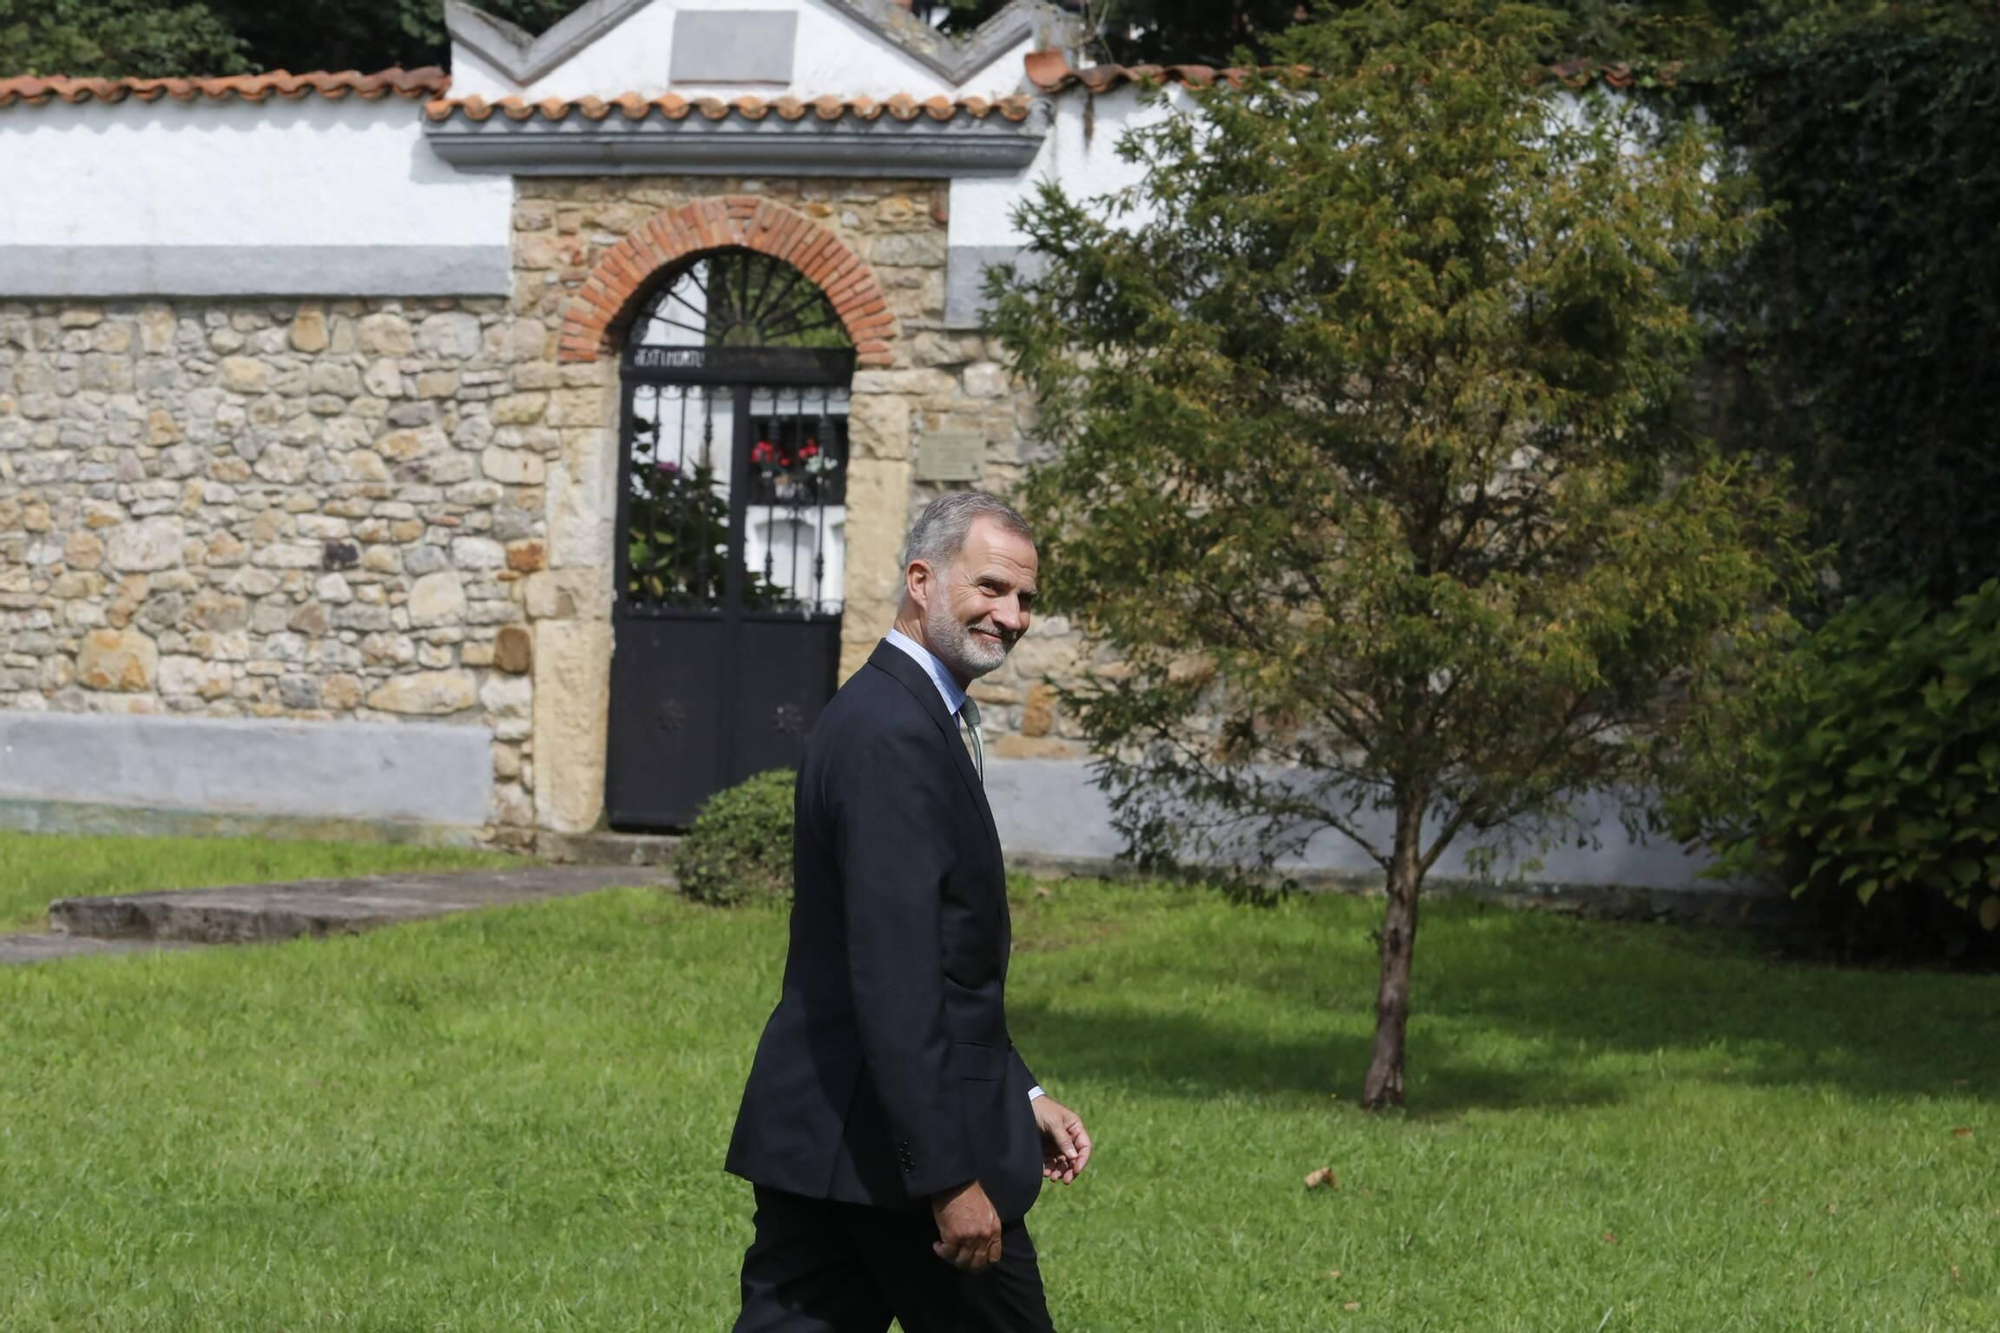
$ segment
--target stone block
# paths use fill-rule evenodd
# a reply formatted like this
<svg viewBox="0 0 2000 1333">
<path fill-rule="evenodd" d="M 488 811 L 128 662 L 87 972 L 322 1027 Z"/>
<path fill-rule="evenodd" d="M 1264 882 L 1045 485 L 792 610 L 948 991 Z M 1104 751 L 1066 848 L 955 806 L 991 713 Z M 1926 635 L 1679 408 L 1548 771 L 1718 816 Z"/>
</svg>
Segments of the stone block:
<svg viewBox="0 0 2000 1333">
<path fill-rule="evenodd" d="M 1079 743 L 1048 737 L 1033 737 L 1017 735 L 999 737 L 987 744 L 987 754 L 993 759 L 1062 759 L 1079 758 L 1087 753 L 1086 747 Z"/>
<path fill-rule="evenodd" d="M 232 692 L 235 680 L 234 670 L 230 664 L 209 661 L 189 655 L 170 655 L 161 659 L 159 667 L 159 690 L 164 695 L 196 696 L 211 700 L 226 697 Z"/>
<path fill-rule="evenodd" d="M 490 418 L 495 425 L 528 425 L 540 422 L 547 408 L 548 396 L 543 393 L 514 393 L 495 399 L 490 406 Z"/>
<path fill-rule="evenodd" d="M 372 709 L 400 714 L 441 716 L 463 711 L 477 703 L 477 685 L 471 674 L 461 670 L 435 670 L 417 672 L 392 678 L 369 693 L 367 702 Z"/>
<path fill-rule="evenodd" d="M 154 639 L 135 629 L 106 629 L 94 630 L 85 636 L 78 652 L 76 674 L 77 683 L 87 690 L 129 693 L 151 691 L 159 668 L 159 653 Z"/>
<path fill-rule="evenodd" d="M 594 828 L 602 810 L 611 631 L 608 621 L 548 621 L 538 628 L 534 669 L 533 730 L 537 775 L 537 820 L 542 827 L 571 832 Z"/>
<path fill-rule="evenodd" d="M 300 308 L 293 317 L 288 333 L 288 340 L 295 350 L 311 353 L 325 350 L 328 345 L 328 327 L 325 312 L 319 307 L 307 305 Z"/>
<path fill-rule="evenodd" d="M 406 606 L 410 623 L 414 628 L 460 624 L 465 616 L 466 604 L 462 577 L 455 571 L 442 570 L 419 577 L 412 586 Z"/>
<path fill-rule="evenodd" d="M 105 553 L 102 540 L 94 534 L 86 531 L 77 531 L 70 535 L 64 546 L 64 559 L 67 565 L 73 569 L 95 570 L 101 564 Z"/>
<path fill-rule="evenodd" d="M 226 356 L 219 363 L 220 381 L 223 387 L 233 392 L 248 394 L 261 394 L 267 389 L 268 368 L 263 362 L 252 357 L 238 356 Z"/>
<path fill-rule="evenodd" d="M 524 674 L 531 670 L 533 659 L 533 634 L 526 626 L 508 624 L 500 629 L 492 646 L 492 664 L 502 671 L 512 674 Z M 468 653 L 473 645 L 467 645 Z"/>
<path fill-rule="evenodd" d="M 365 316 L 356 323 L 356 343 L 360 351 L 374 356 L 408 356 L 415 350 L 415 342 L 409 323 L 400 314 L 385 312 Z"/>
<path fill-rule="evenodd" d="M 473 536 L 454 537 L 451 542 L 451 557 L 454 565 L 463 570 L 492 570 L 507 567 L 507 556 L 505 548 L 499 543 L 489 538 Z"/>
<path fill-rule="evenodd" d="M 467 359 L 477 356 L 481 349 L 480 323 L 476 315 L 454 311 L 430 315 L 423 320 L 416 333 L 416 348 L 427 356 L 450 359 Z"/>
<path fill-rule="evenodd" d="M 546 478 L 546 464 L 540 455 L 523 450 L 495 447 L 484 450 L 481 456 L 481 467 L 486 476 L 500 483 L 511 485 L 542 485 Z"/>
<path fill-rule="evenodd" d="M 609 581 L 600 570 L 586 568 L 542 570 L 531 574 L 519 584 L 524 608 L 530 620 L 602 619 L 609 615 L 610 603 Z"/>
<path fill-rule="evenodd" d="M 532 682 L 524 676 L 495 674 L 488 677 L 480 689 L 479 698 L 482 707 L 495 718 L 518 718 L 530 715 L 533 692 Z"/>
<path fill-rule="evenodd" d="M 1007 394 L 1011 388 L 1011 378 L 1004 368 L 992 362 L 981 361 L 967 366 L 963 373 L 963 383 L 966 394 L 975 398 L 996 398 Z"/>
<path fill-rule="evenodd" d="M 181 563 L 185 534 L 182 520 L 178 517 L 158 516 L 119 525 L 110 530 L 107 557 L 111 568 L 123 571 L 150 571 L 166 569 Z M 33 531 L 28 515 L 24 512 L 23 526 Z"/>
<path fill-rule="evenodd" d="M 1020 727 L 1022 735 L 1029 737 L 1043 737 L 1048 735 L 1052 729 L 1056 697 L 1054 688 L 1046 683 L 1037 683 L 1030 687 L 1023 710 Z"/>
</svg>

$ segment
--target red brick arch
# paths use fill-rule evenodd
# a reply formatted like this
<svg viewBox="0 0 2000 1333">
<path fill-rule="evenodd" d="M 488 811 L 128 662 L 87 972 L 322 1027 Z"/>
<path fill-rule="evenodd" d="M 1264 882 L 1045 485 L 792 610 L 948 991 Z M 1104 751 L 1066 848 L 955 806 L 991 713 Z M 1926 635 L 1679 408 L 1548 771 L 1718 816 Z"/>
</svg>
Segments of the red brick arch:
<svg viewBox="0 0 2000 1333">
<path fill-rule="evenodd" d="M 565 362 L 591 362 L 610 352 L 612 333 L 661 269 L 687 259 L 733 247 L 744 247 L 791 263 L 826 292 L 854 344 L 860 366 L 891 365 L 895 323 L 882 290 L 869 266 L 828 228 L 772 200 L 743 194 L 699 199 L 680 207 L 660 210 L 604 252 L 563 314 L 558 357 Z"/>
</svg>

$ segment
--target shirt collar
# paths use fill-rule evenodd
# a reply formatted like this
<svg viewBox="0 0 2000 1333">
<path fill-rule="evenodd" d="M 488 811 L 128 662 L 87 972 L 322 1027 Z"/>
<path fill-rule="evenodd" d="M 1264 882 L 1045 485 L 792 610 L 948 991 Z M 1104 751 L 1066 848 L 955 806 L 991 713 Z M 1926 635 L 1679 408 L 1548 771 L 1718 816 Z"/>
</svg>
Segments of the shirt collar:
<svg viewBox="0 0 2000 1333">
<path fill-rule="evenodd" d="M 957 717 L 966 699 L 966 692 L 957 682 L 943 662 L 919 643 L 892 626 L 884 640 L 902 651 L 921 666 L 939 691 L 949 714 Z"/>
</svg>

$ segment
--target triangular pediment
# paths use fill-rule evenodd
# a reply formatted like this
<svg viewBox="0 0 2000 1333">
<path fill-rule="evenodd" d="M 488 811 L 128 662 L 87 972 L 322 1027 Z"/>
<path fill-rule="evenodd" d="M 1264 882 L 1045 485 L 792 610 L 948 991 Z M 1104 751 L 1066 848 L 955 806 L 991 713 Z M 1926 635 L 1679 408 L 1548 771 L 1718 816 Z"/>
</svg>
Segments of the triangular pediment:
<svg viewBox="0 0 2000 1333">
<path fill-rule="evenodd" d="M 480 93 L 570 97 L 666 92 L 678 84 L 725 88 L 736 84 L 808 98 L 890 88 L 918 95 L 962 90 L 976 80 L 986 92 L 1012 91 L 1020 82 L 1019 58 L 1025 50 L 1071 43 L 1074 21 L 1047 0 L 1014 0 L 972 34 L 955 38 L 941 33 L 890 0 L 745 0 L 734 6 L 711 0 L 589 0 L 537 35 L 458 0 L 446 0 L 446 23 L 454 44 L 454 90 L 470 90 L 485 76 L 501 85 Z M 831 45 L 842 48 L 840 60 L 829 59 Z"/>
</svg>

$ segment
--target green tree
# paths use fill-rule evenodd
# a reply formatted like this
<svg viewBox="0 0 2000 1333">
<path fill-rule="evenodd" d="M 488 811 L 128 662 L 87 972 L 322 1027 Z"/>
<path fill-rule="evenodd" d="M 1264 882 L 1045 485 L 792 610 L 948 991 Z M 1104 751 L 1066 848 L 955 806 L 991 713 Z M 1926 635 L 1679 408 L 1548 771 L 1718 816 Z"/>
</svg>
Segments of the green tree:
<svg viewBox="0 0 2000 1333">
<path fill-rule="evenodd" d="M 1376 1040 L 1361 1099 L 1370 1108 L 1400 1103 L 1420 889 L 1447 847 L 1568 831 L 1581 792 L 1641 788 L 1678 725 L 1738 650 L 1773 632 L 1761 615 L 1780 580 L 1788 518 L 1773 487 L 1685 430 L 1680 399 L 1699 333 L 1686 296 L 1696 270 L 1739 247 L 1746 225 L 1715 186 L 1710 144 L 1691 126 L 1654 131 L 1631 109 L 1600 98 L 1577 103 L 1534 73 L 1559 19 L 1545 10 L 1441 0 L 1414 13 L 1384 0 L 1294 34 L 1280 54 L 1329 76 L 1201 93 L 1202 118 L 1174 117 L 1125 141 L 1145 176 L 1122 218 L 1047 188 L 1020 219 L 1045 267 L 1036 278 L 994 276 L 997 328 L 1014 367 L 1038 396 L 1045 457 L 1024 496 L 1045 532 L 1050 596 L 1122 662 L 1069 692 L 1120 824 L 1142 857 L 1274 860 L 1328 829 L 1362 845 L 1386 873 Z"/>
<path fill-rule="evenodd" d="M 119 77 L 209 76 L 275 69 L 371 71 L 393 65 L 412 67 L 446 63 L 449 48 L 441 0 L 293 0 L 282 5 L 241 0 L 0 0 L 0 76 L 20 74 Z M 490 0 L 480 8 L 534 32 L 542 30 L 576 7 L 576 0 Z"/>
<path fill-rule="evenodd" d="M 2000 573 L 2000 379 L 1991 372 L 1992 351 L 2000 334 L 2000 14 L 1931 3 L 1880 16 L 1822 15 L 1742 51 L 1719 72 L 1706 100 L 1743 154 L 1779 224 L 1766 230 L 1728 291 L 1731 339 L 1722 363 L 1729 435 L 1764 453 L 1791 460 L 1842 597 L 1911 585 L 1942 607 Z"/>
<path fill-rule="evenodd" d="M 443 0 L 287 0 L 283 5 L 256 0 L 208 0 L 243 38 L 252 56 L 263 68 L 372 70 L 392 65 L 411 67 L 447 64 L 450 43 L 443 22 Z M 582 0 L 480 0 L 477 8 L 535 34 L 541 32 L 579 6 Z"/>
<path fill-rule="evenodd" d="M 241 40 L 226 21 L 205 3 L 169 4 L 151 0 L 0 0 L 0 75 L 98 77 L 233 74 L 253 69 Z"/>
</svg>

